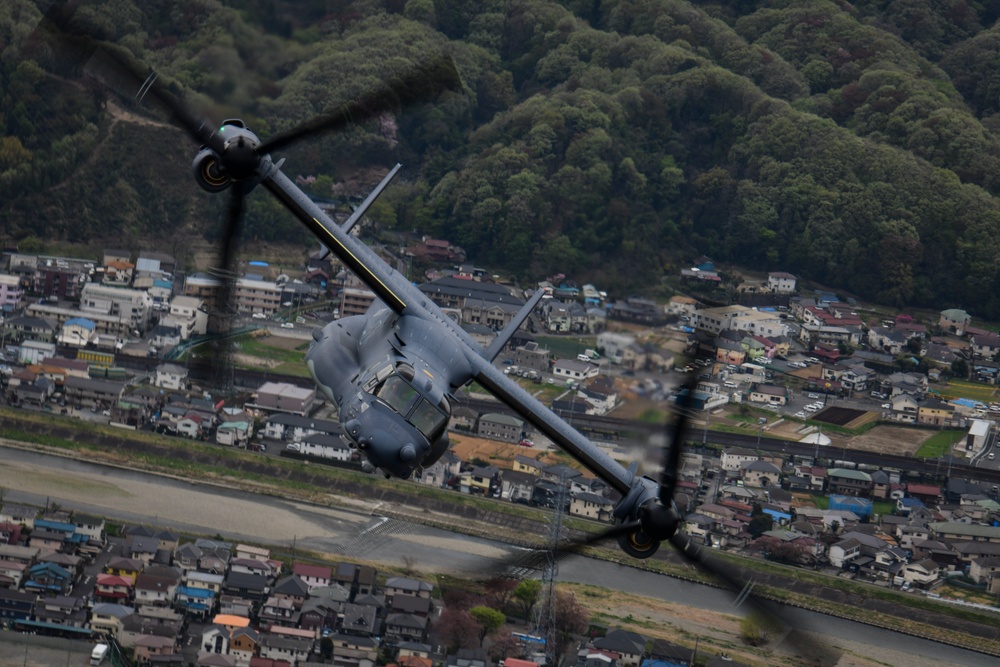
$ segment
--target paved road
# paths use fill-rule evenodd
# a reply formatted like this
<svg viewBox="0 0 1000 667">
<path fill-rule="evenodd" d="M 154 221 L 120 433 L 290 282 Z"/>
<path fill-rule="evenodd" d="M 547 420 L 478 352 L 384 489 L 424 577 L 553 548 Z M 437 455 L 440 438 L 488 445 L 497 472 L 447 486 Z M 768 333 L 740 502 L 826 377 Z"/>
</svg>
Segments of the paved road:
<svg viewBox="0 0 1000 667">
<path fill-rule="evenodd" d="M 58 502 L 64 507 L 113 517 L 126 522 L 154 523 L 180 530 L 211 534 L 220 533 L 225 539 L 277 543 L 329 553 L 396 564 L 401 563 L 404 554 L 413 560 L 417 569 L 424 572 L 483 572 L 490 559 L 502 559 L 515 551 L 508 545 L 467 537 L 379 516 L 379 506 L 359 511 L 347 511 L 196 484 L 131 471 L 4 448 L 0 450 L 0 486 L 6 487 L 8 501 L 33 503 Z M 618 565 L 571 556 L 560 564 L 560 579 L 601 586 L 713 611 L 734 613 L 731 596 L 722 591 Z M 997 659 L 859 624 L 792 609 L 792 617 L 806 628 L 837 638 L 861 642 L 907 655 L 907 667 L 948 664 L 993 667 Z"/>
</svg>

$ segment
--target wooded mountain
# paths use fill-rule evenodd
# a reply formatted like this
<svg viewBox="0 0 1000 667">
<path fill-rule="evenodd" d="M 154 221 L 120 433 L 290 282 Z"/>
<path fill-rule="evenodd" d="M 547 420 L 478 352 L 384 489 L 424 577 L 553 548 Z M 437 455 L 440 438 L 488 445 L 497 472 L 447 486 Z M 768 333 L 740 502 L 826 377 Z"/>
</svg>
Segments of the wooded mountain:
<svg viewBox="0 0 1000 667">
<path fill-rule="evenodd" d="M 264 137 L 334 107 L 442 48 L 454 55 L 468 91 L 445 95 L 435 103 L 301 145 L 287 152 L 289 175 L 316 176 L 312 191 L 328 197 L 330 184 L 360 169 L 405 162 L 405 177 L 374 215 L 384 224 L 448 239 L 465 247 L 475 262 L 534 278 L 561 271 L 623 291 L 648 287 L 698 254 L 759 269 L 785 270 L 889 304 L 965 308 L 979 317 L 1000 319 L 1000 32 L 998 3 L 961 0 L 784 1 L 574 0 L 232 0 L 99 0 L 83 3 L 74 20 L 85 31 L 126 48 L 212 119 L 240 116 Z M 13 0 L 0 4 L 0 216 L 8 242 L 28 237 L 133 241 L 168 238 L 177 229 L 213 234 L 223 203 L 200 193 L 188 174 L 193 149 L 180 133 L 80 76 L 80 70 L 33 32 L 41 13 L 29 0 Z M 301 238 L 295 221 L 267 197 L 257 194 L 248 213 L 248 234 L 265 239 Z"/>
</svg>

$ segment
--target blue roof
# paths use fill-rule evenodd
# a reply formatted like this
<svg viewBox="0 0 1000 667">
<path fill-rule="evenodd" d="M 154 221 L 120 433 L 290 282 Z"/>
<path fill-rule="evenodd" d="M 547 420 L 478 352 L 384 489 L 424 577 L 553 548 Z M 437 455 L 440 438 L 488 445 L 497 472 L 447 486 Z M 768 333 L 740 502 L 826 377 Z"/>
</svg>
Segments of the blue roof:
<svg viewBox="0 0 1000 667">
<path fill-rule="evenodd" d="M 969 399 L 961 398 L 951 400 L 950 402 L 964 407 L 973 408 L 976 406 L 977 401 Z"/>
<path fill-rule="evenodd" d="M 908 497 L 899 500 L 900 506 L 909 507 L 917 507 L 924 506 L 924 503 L 920 499 L 913 497 Z"/>
<path fill-rule="evenodd" d="M 210 599 L 214 597 L 214 592 L 207 589 L 181 586 L 177 590 L 177 596 L 185 596 L 193 598 Z"/>
<path fill-rule="evenodd" d="M 256 260 L 252 260 L 247 263 L 251 266 L 260 267 L 265 267 L 269 266 L 269 263 L 264 261 Z"/>
<path fill-rule="evenodd" d="M 54 531 L 69 533 L 74 533 L 77 527 L 73 524 L 46 519 L 36 519 L 34 524 L 36 528 L 43 528 Z"/>
<path fill-rule="evenodd" d="M 79 326 L 85 328 L 89 330 L 93 330 L 96 326 L 94 321 L 81 317 L 70 318 L 70 319 L 66 321 L 65 326 Z"/>
<path fill-rule="evenodd" d="M 171 281 L 164 280 L 160 279 L 154 279 L 153 284 L 154 286 L 169 289 L 173 286 Z"/>
</svg>

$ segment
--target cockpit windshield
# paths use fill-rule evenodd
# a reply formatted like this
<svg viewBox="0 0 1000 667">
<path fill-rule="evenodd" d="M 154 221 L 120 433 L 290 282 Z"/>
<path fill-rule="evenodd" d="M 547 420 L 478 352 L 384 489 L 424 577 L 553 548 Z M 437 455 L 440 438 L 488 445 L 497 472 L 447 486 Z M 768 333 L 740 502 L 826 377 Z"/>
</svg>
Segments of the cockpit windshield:
<svg viewBox="0 0 1000 667">
<path fill-rule="evenodd" d="M 403 378 L 397 375 L 392 375 L 386 379 L 384 383 L 376 389 L 375 395 L 397 412 L 403 415 L 407 414 L 409 406 L 412 401 L 418 394 Z"/>
<path fill-rule="evenodd" d="M 429 440 L 435 440 L 443 430 L 450 416 L 451 406 L 446 396 L 441 398 L 440 405 L 436 406 L 419 394 L 408 381 L 413 379 L 414 375 L 412 367 L 406 364 L 400 364 L 396 369 L 397 373 L 389 376 L 380 384 L 374 388 L 373 394 L 399 414 L 403 416 Z"/>
<path fill-rule="evenodd" d="M 420 432 L 430 439 L 438 432 L 447 420 L 447 416 L 433 406 L 425 399 L 421 399 L 415 408 L 409 420 Z"/>
</svg>

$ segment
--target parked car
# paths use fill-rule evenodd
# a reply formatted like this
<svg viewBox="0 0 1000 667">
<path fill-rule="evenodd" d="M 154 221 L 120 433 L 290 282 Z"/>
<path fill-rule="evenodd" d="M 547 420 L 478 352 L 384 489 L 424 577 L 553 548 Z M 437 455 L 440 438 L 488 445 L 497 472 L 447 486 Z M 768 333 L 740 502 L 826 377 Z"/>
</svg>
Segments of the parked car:
<svg viewBox="0 0 1000 667">
<path fill-rule="evenodd" d="M 281 328 L 286 329 L 290 329 L 294 328 L 294 323 L 290 322 L 286 322 L 281 324 Z"/>
<path fill-rule="evenodd" d="M 890 403 L 883 403 L 881 406 L 882 409 L 892 409 L 892 407 Z"/>
<path fill-rule="evenodd" d="M 808 393 L 807 396 L 808 398 L 813 399 L 818 399 L 820 398 L 818 394 L 812 393 Z"/>
</svg>

